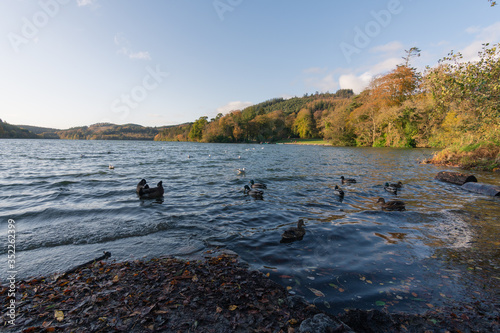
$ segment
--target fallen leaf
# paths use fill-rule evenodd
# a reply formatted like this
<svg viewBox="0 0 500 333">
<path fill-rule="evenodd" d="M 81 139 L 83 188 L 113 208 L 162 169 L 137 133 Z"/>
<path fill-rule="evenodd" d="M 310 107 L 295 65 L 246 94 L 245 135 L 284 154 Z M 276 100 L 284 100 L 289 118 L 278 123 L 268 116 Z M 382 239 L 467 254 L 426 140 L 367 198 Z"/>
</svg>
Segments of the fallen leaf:
<svg viewBox="0 0 500 333">
<path fill-rule="evenodd" d="M 112 281 L 113 283 L 117 283 L 119 280 L 118 274 L 117 276 L 116 274 Z"/>
<path fill-rule="evenodd" d="M 346 291 L 342 288 L 337 289 L 341 292 L 342 292 Z"/>
<path fill-rule="evenodd" d="M 230 305 L 229 308 L 230 311 L 233 311 L 237 309 L 239 307 L 235 305 Z"/>
<path fill-rule="evenodd" d="M 286 288 L 287 290 L 291 290 L 293 288 L 291 286 L 287 286 Z"/>
<path fill-rule="evenodd" d="M 217 306 L 216 308 L 216 312 L 218 313 L 222 312 L 222 308 Z"/>
<path fill-rule="evenodd" d="M 381 301 L 376 301 L 375 305 L 376 304 L 378 306 L 384 306 L 387 304 L 385 302 Z"/>
<path fill-rule="evenodd" d="M 317 296 L 320 297 L 325 297 L 325 295 L 320 291 L 316 289 L 309 287 L 307 288 Z"/>
<path fill-rule="evenodd" d="M 54 316 L 56 320 L 60 321 L 64 320 L 64 315 L 63 311 L 57 310 L 55 310 Z"/>
</svg>

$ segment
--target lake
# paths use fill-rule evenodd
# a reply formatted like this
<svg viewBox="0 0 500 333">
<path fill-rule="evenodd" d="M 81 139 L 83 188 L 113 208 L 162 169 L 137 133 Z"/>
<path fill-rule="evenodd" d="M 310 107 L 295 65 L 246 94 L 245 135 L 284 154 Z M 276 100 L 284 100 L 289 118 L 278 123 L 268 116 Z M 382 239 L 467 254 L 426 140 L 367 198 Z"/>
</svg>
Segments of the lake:
<svg viewBox="0 0 500 333">
<path fill-rule="evenodd" d="M 234 251 L 249 265 L 324 310 L 335 314 L 350 308 L 421 312 L 442 306 L 456 306 L 480 300 L 498 302 L 500 275 L 500 199 L 467 192 L 454 185 L 434 180 L 437 172 L 451 169 L 418 163 L 434 153 L 429 149 L 350 148 L 291 145 L 216 144 L 125 141 L 4 140 L 0 140 L 0 237 L 2 244 L 0 277 L 5 285 L 7 277 L 8 219 L 14 220 L 16 228 L 16 267 L 18 279 L 61 272 L 99 256 L 106 250 L 112 253 L 112 259 L 120 261 L 171 255 L 183 258 L 198 258 L 207 250 L 222 248 Z M 161 180 L 165 189 L 164 200 L 140 200 L 135 193 L 136 184 L 143 178 L 152 186 Z M 281 234 L 285 229 L 296 225 L 299 218 L 305 221 L 306 234 L 302 240 L 280 244 Z M 383 212 L 376 203 L 378 197 L 402 199 L 406 204 L 406 211 Z M 243 194 L 243 188 L 251 179 L 268 185 L 261 201 Z M 500 185 L 500 174 L 474 172 L 480 182 Z M 398 182 L 405 184 L 396 197 L 383 189 L 384 182 Z M 336 184 L 346 192 L 342 201 L 332 193 Z M 358 179 L 356 184 L 342 185 L 339 178 L 343 176 Z M 245 168 L 246 175 L 237 175 L 237 168 Z"/>
</svg>

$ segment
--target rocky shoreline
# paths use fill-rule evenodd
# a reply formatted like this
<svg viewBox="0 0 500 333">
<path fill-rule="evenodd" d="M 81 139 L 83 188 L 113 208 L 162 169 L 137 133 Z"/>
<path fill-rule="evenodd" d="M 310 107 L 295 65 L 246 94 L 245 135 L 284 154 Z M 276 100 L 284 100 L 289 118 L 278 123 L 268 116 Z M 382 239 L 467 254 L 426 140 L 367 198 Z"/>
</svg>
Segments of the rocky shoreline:
<svg viewBox="0 0 500 333">
<path fill-rule="evenodd" d="M 74 269 L 70 273 L 18 282 L 16 286 L 16 313 L 13 327 L 7 306 L 9 302 L 7 286 L 0 286 L 3 306 L 0 328 L 13 332 L 216 332 L 424 332 L 475 332 L 494 331 L 500 328 L 499 304 L 486 306 L 480 302 L 458 309 L 435 309 L 432 313 L 420 314 L 390 314 L 375 310 L 370 311 L 352 310 L 336 316 L 322 312 L 301 297 L 290 295 L 284 287 L 275 283 L 258 271 L 249 270 L 233 253 L 207 251 L 203 260 L 182 260 L 171 257 L 164 257 L 143 261 L 138 260 L 118 263 L 99 261 Z"/>
</svg>

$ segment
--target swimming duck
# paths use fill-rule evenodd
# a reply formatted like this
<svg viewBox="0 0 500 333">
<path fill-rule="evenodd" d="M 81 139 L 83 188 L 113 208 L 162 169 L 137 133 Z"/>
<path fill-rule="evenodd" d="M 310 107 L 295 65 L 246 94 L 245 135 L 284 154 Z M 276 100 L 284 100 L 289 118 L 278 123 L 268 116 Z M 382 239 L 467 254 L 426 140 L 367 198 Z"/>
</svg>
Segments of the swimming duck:
<svg viewBox="0 0 500 333">
<path fill-rule="evenodd" d="M 388 184 L 392 187 L 399 188 L 402 188 L 403 184 L 401 181 L 398 181 L 398 183 L 394 183 Z"/>
<path fill-rule="evenodd" d="M 335 185 L 334 192 L 334 194 L 340 197 L 343 197 L 344 195 L 344 191 L 337 186 L 339 185 Z"/>
<path fill-rule="evenodd" d="M 260 190 L 252 189 L 247 185 L 245 185 L 244 188 L 244 193 L 249 195 L 257 199 L 261 199 L 263 198 L 263 194 L 264 192 Z"/>
<path fill-rule="evenodd" d="M 141 189 L 145 188 L 149 188 L 148 184 L 147 186 L 147 181 L 144 179 L 142 179 L 138 184 L 136 190 L 137 194 L 139 194 L 141 190 Z"/>
<path fill-rule="evenodd" d="M 245 168 L 243 168 L 239 169 L 241 168 L 237 169 L 237 174 L 240 175 L 244 175 L 245 173 Z"/>
<path fill-rule="evenodd" d="M 254 180 L 250 180 L 251 187 L 254 188 L 260 188 L 267 189 L 267 186 L 265 184 L 261 183 L 255 183 Z"/>
<path fill-rule="evenodd" d="M 157 187 L 152 188 L 146 187 L 144 187 L 139 191 L 139 195 L 141 199 L 145 199 L 156 198 L 162 197 L 164 193 L 164 189 L 162 185 L 162 181 L 160 181 L 157 185 Z"/>
<path fill-rule="evenodd" d="M 396 195 L 397 193 L 397 189 L 398 191 L 397 187 L 395 187 L 391 185 L 390 186 L 388 182 L 386 182 L 384 186 L 384 189 L 387 191 Z"/>
<path fill-rule="evenodd" d="M 304 227 L 305 226 L 304 222 L 301 218 L 297 223 L 297 227 L 292 227 L 284 231 L 282 235 L 281 243 L 291 242 L 297 240 L 302 240 L 304 235 L 306 231 Z"/>
<path fill-rule="evenodd" d="M 401 211 L 405 210 L 405 203 L 402 201 L 397 200 L 393 200 L 386 202 L 384 198 L 379 198 L 377 202 L 378 203 L 380 203 L 382 209 L 385 210 L 396 210 Z"/>
<path fill-rule="evenodd" d="M 115 167 L 114 166 L 110 164 L 109 167 L 109 169 L 114 169 Z"/>
<path fill-rule="evenodd" d="M 344 178 L 344 176 L 341 176 L 340 178 L 343 184 L 348 183 L 356 183 L 356 179 L 350 178 Z"/>
</svg>

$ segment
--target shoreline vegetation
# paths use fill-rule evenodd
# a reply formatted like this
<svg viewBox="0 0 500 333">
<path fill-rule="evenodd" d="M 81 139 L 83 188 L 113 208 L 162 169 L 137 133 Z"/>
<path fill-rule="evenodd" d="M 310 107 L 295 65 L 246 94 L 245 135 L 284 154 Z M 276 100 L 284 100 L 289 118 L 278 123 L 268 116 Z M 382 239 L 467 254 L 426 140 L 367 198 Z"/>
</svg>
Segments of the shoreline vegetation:
<svg viewBox="0 0 500 333">
<path fill-rule="evenodd" d="M 274 143 L 321 144 L 335 146 L 387 147 L 411 148 L 424 147 L 444 149 L 426 162 L 470 169 L 491 171 L 500 169 L 500 44 L 484 44 L 475 61 L 465 61 L 460 53 L 451 53 L 439 61 L 437 65 L 427 68 L 423 74 L 411 65 L 411 59 L 420 56 L 420 49 L 413 47 L 405 52 L 402 63 L 389 72 L 376 76 L 365 90 L 356 95 L 351 89 L 341 89 L 334 93 L 316 93 L 288 99 L 275 98 L 224 115 L 220 113 L 210 120 L 204 116 L 191 123 L 159 127 L 146 127 L 134 124 L 118 125 L 103 123 L 61 130 L 27 126 L 16 126 L 0 121 L 0 138 L 35 138 L 56 139 L 188 141 L 212 143 Z"/>
<path fill-rule="evenodd" d="M 94 261 L 86 265 L 81 265 L 61 275 L 34 278 L 16 283 L 17 298 L 15 304 L 16 310 L 14 318 L 6 305 L 0 320 L 0 326 L 9 331 L 36 332 L 95 332 L 99 331 L 140 332 L 160 331 L 165 332 L 289 332 L 400 332 L 448 331 L 455 332 L 493 331 L 500 320 L 494 306 L 489 308 L 480 302 L 464 306 L 458 304 L 451 308 L 436 308 L 423 314 L 390 313 L 376 310 L 340 309 L 337 315 L 325 313 L 299 296 L 291 295 L 286 288 L 275 283 L 260 272 L 249 270 L 247 265 L 239 261 L 239 257 L 231 251 L 209 250 L 203 254 L 203 258 L 186 260 L 167 257 L 121 262 Z M 0 295 L 6 295 L 13 286 L 0 286 Z"/>
</svg>

